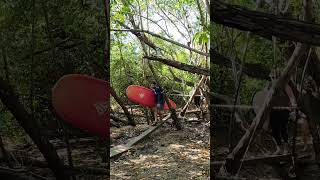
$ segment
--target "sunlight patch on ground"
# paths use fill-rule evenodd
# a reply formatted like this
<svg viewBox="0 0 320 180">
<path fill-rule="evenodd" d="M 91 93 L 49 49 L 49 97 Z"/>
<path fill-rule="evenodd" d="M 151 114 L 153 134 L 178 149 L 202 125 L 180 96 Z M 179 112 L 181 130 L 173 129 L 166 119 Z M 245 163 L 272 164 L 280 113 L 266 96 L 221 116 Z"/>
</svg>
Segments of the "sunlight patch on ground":
<svg viewBox="0 0 320 180">
<path fill-rule="evenodd" d="M 199 126 L 195 127 L 186 128 L 182 131 L 173 131 L 170 127 L 161 129 L 135 146 L 129 151 L 124 154 L 119 158 L 111 161 L 111 179 L 126 179 L 130 175 L 131 179 L 200 179 L 198 180 L 209 179 L 209 171 L 210 147 L 208 139 L 209 134 L 209 130 L 206 132 L 195 130 Z"/>
</svg>

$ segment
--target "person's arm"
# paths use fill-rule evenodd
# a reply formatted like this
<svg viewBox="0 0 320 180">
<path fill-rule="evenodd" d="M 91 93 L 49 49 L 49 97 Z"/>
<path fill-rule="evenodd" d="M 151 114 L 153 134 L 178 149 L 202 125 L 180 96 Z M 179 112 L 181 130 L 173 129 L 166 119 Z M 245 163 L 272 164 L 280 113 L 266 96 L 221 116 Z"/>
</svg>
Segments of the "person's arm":
<svg viewBox="0 0 320 180">
<path fill-rule="evenodd" d="M 297 106 L 297 105 L 294 93 L 293 92 L 293 91 L 289 85 L 286 85 L 285 88 L 285 90 L 290 100 L 290 102 L 292 106 Z"/>
<path fill-rule="evenodd" d="M 161 86 L 160 88 L 160 92 L 163 94 L 164 94 L 164 90 Z"/>
<path fill-rule="evenodd" d="M 151 88 L 154 93 L 155 94 L 156 94 L 155 87 L 151 87 Z"/>
</svg>

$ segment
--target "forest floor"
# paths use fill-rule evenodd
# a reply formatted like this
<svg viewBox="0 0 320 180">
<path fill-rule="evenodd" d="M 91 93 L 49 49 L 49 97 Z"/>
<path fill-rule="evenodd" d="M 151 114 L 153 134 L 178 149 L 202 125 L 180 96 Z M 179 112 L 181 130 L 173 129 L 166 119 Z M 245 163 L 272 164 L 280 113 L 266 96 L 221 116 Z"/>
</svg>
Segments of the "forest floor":
<svg viewBox="0 0 320 180">
<path fill-rule="evenodd" d="M 209 179 L 209 169 L 210 149 L 209 139 L 210 133 L 209 129 L 210 125 L 208 116 L 199 122 L 189 122 L 181 121 L 184 127 L 183 130 L 178 131 L 168 123 L 164 124 L 158 129 L 139 143 L 133 146 L 133 148 L 118 157 L 112 158 L 110 161 L 110 171 L 111 179 L 167 179 Z M 127 139 L 137 136 L 150 127 L 146 122 L 143 125 L 141 119 L 139 123 L 136 127 L 127 126 L 119 128 L 111 128 L 111 136 L 115 141 L 112 146 L 125 143 Z"/>
<path fill-rule="evenodd" d="M 267 164 L 258 160 L 253 163 L 247 164 L 244 163 L 239 173 L 239 178 L 251 180 L 260 179 L 269 179 L 278 180 L 282 179 L 280 173 L 283 175 L 287 173 L 291 165 L 292 165 L 290 160 L 285 163 L 275 160 L 274 164 Z M 253 140 L 247 153 L 246 154 L 245 159 L 262 158 L 267 158 L 272 156 L 272 154 L 275 150 L 275 143 L 272 139 L 271 134 L 266 134 L 258 133 Z M 320 179 L 319 167 L 318 168 L 315 164 L 304 167 L 302 166 L 297 166 L 297 175 L 298 179 L 316 180 Z M 303 151 L 303 145 L 302 137 L 297 137 L 296 141 L 297 145 L 296 153 L 298 158 L 302 160 L 310 160 L 314 159 L 314 156 L 311 139 L 309 140 L 308 145 L 308 149 L 305 151 Z M 217 146 L 214 146 L 212 152 L 214 152 L 213 157 L 215 162 L 224 161 L 228 155 L 228 146 L 226 143 L 218 144 L 217 142 Z M 227 175 L 223 171 L 219 173 L 221 165 L 220 166 L 215 167 L 215 173 L 224 176 L 231 176 Z M 224 139 L 223 134 L 227 134 L 222 132 L 222 128 L 220 128 L 220 132 L 216 133 L 220 135 L 220 142 Z M 243 137 L 240 134 L 239 137 Z M 288 150 L 291 152 L 291 149 Z"/>
<path fill-rule="evenodd" d="M 8 169 L 7 168 L 11 169 L 10 171 L 16 172 L 25 177 L 31 176 L 37 179 L 42 179 L 51 180 L 56 179 L 52 171 L 48 168 L 44 158 L 38 149 L 34 144 L 16 144 L 5 141 L 4 143 L 7 151 L 10 152 L 10 156 L 15 158 L 10 160 L 11 167 L 8 167 L 8 163 L 3 161 L 0 162 L 1 169 L 2 168 Z M 102 174 L 107 174 L 107 164 L 102 162 L 102 160 L 95 148 L 96 142 L 95 138 L 87 137 L 89 138 L 84 138 L 70 139 L 70 145 L 72 152 L 73 165 L 77 170 L 77 175 L 76 176 L 78 180 L 87 180 L 91 179 L 100 180 L 107 179 L 108 176 Z M 59 139 L 51 140 L 50 141 L 54 146 L 57 150 L 59 157 L 63 160 L 65 165 L 68 165 L 67 151 L 66 147 L 65 142 Z M 90 169 L 96 172 L 90 173 L 84 171 Z"/>
</svg>

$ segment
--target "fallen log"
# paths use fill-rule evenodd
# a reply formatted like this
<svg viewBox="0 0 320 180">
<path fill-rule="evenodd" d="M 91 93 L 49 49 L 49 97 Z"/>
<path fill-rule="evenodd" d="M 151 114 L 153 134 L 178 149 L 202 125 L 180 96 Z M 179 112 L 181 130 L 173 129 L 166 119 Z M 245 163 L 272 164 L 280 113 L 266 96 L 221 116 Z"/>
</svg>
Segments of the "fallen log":
<svg viewBox="0 0 320 180">
<path fill-rule="evenodd" d="M 140 141 L 149 135 L 157 129 L 170 118 L 170 115 L 167 115 L 162 121 L 161 123 L 156 126 L 153 126 L 148 129 L 138 136 L 133 138 L 129 139 L 127 143 L 123 145 L 118 145 L 110 149 L 110 158 L 117 156 L 127 151 L 132 148 L 132 146 Z"/>
<path fill-rule="evenodd" d="M 206 75 L 204 76 L 209 76 L 210 72 L 209 69 L 204 68 L 190 65 L 183 63 L 182 63 L 178 61 L 166 59 L 160 57 L 154 56 L 144 56 L 145 59 L 148 59 L 153 61 L 157 61 L 162 63 L 176 68 L 182 70 L 192 73 L 197 74 Z"/>
<path fill-rule="evenodd" d="M 269 39 L 273 36 L 275 36 L 281 39 L 286 40 L 304 43 L 311 45 L 320 46 L 320 25 L 297 20 L 289 18 L 285 18 L 278 15 L 269 14 L 267 13 L 249 10 L 240 6 L 232 5 L 225 3 L 220 0 L 216 0 L 212 2 L 210 13 L 211 20 L 215 22 L 229 27 L 236 28 L 240 30 L 249 31 L 262 37 Z"/>
</svg>

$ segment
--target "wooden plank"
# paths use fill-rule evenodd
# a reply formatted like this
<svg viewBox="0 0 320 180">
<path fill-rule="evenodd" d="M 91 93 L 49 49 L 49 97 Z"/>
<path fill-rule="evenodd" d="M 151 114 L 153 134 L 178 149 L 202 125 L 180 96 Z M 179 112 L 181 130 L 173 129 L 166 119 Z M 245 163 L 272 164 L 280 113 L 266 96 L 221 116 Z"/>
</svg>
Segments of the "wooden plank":
<svg viewBox="0 0 320 180">
<path fill-rule="evenodd" d="M 118 145 L 110 149 L 110 158 L 114 157 L 123 153 L 127 151 L 132 148 L 132 146 L 140 141 L 144 138 L 151 134 L 153 132 L 157 129 L 170 118 L 170 114 L 163 119 L 161 123 L 156 126 L 153 126 L 148 129 L 138 136 L 136 137 L 134 137 L 128 140 L 128 143 L 122 145 Z"/>
</svg>

